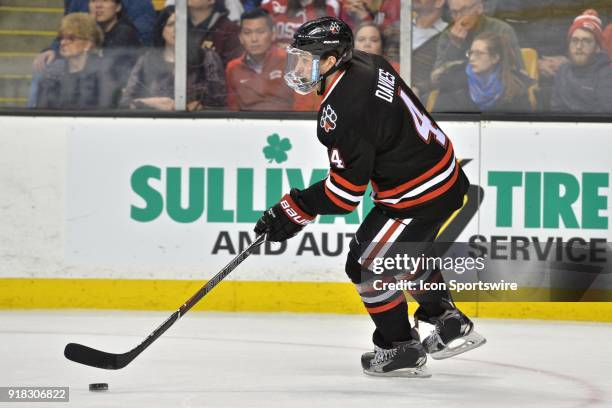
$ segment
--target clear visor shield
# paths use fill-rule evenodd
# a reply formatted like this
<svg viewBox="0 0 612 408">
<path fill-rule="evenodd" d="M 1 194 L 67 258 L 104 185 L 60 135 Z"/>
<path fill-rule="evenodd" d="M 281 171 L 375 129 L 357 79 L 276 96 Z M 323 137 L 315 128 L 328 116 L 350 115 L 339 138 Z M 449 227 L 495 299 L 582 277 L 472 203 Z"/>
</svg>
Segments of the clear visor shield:
<svg viewBox="0 0 612 408">
<path fill-rule="evenodd" d="M 319 68 L 319 57 L 312 54 L 312 53 L 295 48 L 287 47 L 287 61 L 284 78 L 288 86 L 298 93 L 304 95 L 313 91 L 320 79 Z"/>
</svg>

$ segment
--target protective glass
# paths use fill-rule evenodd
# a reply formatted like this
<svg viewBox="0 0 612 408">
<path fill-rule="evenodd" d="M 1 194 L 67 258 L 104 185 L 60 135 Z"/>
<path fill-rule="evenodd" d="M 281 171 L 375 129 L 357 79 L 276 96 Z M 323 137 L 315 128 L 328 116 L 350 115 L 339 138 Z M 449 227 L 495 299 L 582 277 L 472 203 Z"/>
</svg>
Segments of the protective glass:
<svg viewBox="0 0 612 408">
<path fill-rule="evenodd" d="M 305 95 L 313 91 L 320 80 L 319 57 L 309 52 L 287 46 L 287 61 L 284 78 L 287 85 L 299 94 Z"/>
</svg>

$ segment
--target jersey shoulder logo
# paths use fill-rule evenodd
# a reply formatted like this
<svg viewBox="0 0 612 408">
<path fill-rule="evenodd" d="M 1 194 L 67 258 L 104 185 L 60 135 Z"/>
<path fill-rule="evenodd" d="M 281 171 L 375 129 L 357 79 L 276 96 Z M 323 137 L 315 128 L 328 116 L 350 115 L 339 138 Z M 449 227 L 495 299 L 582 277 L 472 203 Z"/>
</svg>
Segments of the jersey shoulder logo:
<svg viewBox="0 0 612 408">
<path fill-rule="evenodd" d="M 320 127 L 324 129 L 326 133 L 328 133 L 336 128 L 337 114 L 333 109 L 330 104 L 327 104 L 323 110 L 321 114 L 320 123 Z"/>
</svg>

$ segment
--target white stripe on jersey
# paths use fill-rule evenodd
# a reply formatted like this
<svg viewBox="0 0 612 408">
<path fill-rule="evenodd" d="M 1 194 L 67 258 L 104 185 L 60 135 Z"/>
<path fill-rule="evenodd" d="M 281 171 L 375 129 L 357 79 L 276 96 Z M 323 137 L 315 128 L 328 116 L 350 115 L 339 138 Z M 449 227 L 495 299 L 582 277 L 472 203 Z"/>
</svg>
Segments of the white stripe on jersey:
<svg viewBox="0 0 612 408">
<path fill-rule="evenodd" d="M 406 219 L 402 222 L 395 219 L 389 219 L 370 243 L 359 259 L 360 264 L 364 264 L 364 261 L 371 260 L 376 257 L 382 256 L 387 252 L 389 248 L 405 228 L 413 219 Z M 397 222 L 400 224 L 390 237 L 385 241 L 383 246 L 379 249 L 377 253 L 372 253 L 388 231 Z"/>
<path fill-rule="evenodd" d="M 404 199 L 408 198 L 413 197 L 446 180 L 452 173 L 455 168 L 456 162 L 455 156 L 453 155 L 451 162 L 447 169 L 442 173 L 422 184 L 412 189 L 407 191 L 405 194 L 398 198 L 380 199 L 375 201 L 385 203 L 396 204 Z"/>
<path fill-rule="evenodd" d="M 374 254 L 374 257 L 383 257 L 388 251 L 392 245 L 405 228 L 412 220 L 413 219 L 407 219 L 407 224 L 401 223 L 391 236 L 380 249 L 377 254 Z"/>
<path fill-rule="evenodd" d="M 398 290 L 390 290 L 386 292 L 374 297 L 366 297 L 362 295 L 360 295 L 363 302 L 366 303 L 378 303 L 386 300 L 398 293 Z"/>
<path fill-rule="evenodd" d="M 335 185 L 331 179 L 329 175 L 325 183 L 328 189 L 338 196 L 350 201 L 355 205 L 357 205 L 362 201 L 363 196 L 358 196 L 352 195 L 346 192 Z"/>
</svg>

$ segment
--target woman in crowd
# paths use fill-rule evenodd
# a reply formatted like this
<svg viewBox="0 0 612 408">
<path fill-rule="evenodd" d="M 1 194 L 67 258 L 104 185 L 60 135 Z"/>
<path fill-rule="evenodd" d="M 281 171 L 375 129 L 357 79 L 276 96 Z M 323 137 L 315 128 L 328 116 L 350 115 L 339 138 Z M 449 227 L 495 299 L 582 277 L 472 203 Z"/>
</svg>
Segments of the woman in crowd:
<svg viewBox="0 0 612 408">
<path fill-rule="evenodd" d="M 494 33 L 486 32 L 476 36 L 467 53 L 468 63 L 458 62 L 447 70 L 440 79 L 439 94 L 434 109 L 438 111 L 484 112 L 486 111 L 523 112 L 531 110 L 529 101 L 528 88 L 533 81 L 520 69 L 519 56 L 514 55 L 512 49 L 506 39 Z"/>
<path fill-rule="evenodd" d="M 174 109 L 174 69 L 175 55 L 174 51 L 175 37 L 175 10 L 171 5 L 161 12 L 154 31 L 154 43 L 155 47 L 139 58 L 129 77 L 120 105 L 134 109 L 138 108 L 164 110 L 169 111 Z M 187 81 L 187 110 L 196 110 L 211 107 L 224 107 L 226 99 L 226 90 L 223 66 L 219 57 L 213 50 L 203 49 L 203 64 L 188 70 Z"/>
<path fill-rule="evenodd" d="M 110 106 L 117 107 L 122 90 L 125 86 L 130 73 L 141 53 L 141 43 L 138 32 L 128 17 L 124 15 L 123 10 L 122 0 L 89 0 L 89 12 L 95 19 L 104 34 L 104 40 L 101 47 L 105 64 L 105 85 L 109 90 L 111 100 Z"/>
<path fill-rule="evenodd" d="M 375 24 L 371 22 L 367 22 L 357 27 L 354 32 L 355 49 L 378 55 L 383 55 L 383 52 L 385 44 L 385 38 L 379 27 Z M 399 72 L 399 64 L 395 61 L 390 61 L 391 65 Z"/>
<path fill-rule="evenodd" d="M 109 99 L 103 96 L 104 87 L 100 80 L 101 59 L 97 52 L 103 41 L 103 34 L 93 17 L 85 13 L 71 13 L 62 18 L 59 33 L 60 46 L 59 53 L 64 58 L 54 60 L 46 69 L 39 85 L 36 107 L 40 108 L 65 109 L 89 109 L 106 107 L 104 101 Z"/>
</svg>

